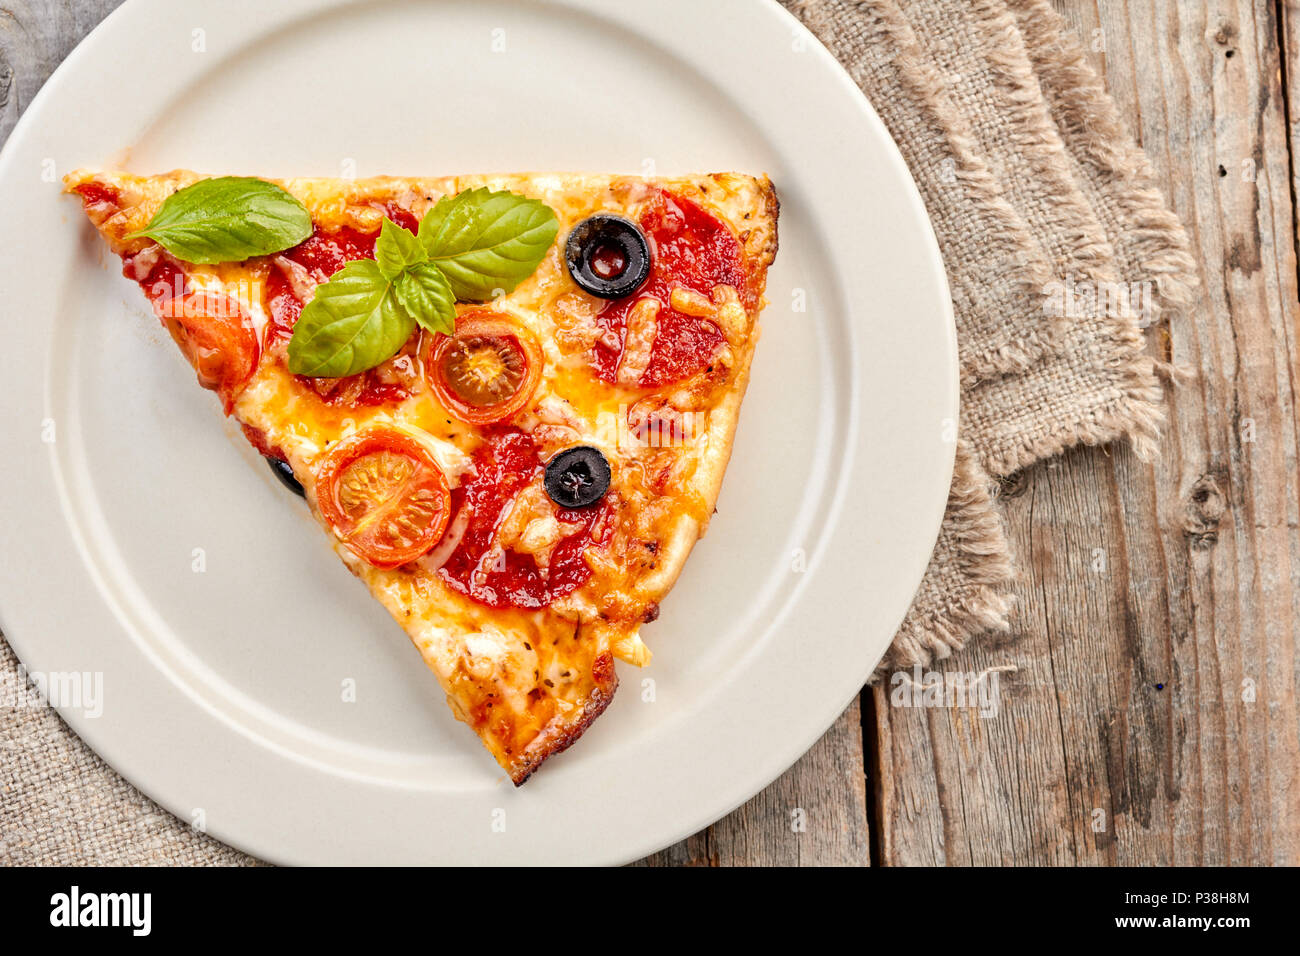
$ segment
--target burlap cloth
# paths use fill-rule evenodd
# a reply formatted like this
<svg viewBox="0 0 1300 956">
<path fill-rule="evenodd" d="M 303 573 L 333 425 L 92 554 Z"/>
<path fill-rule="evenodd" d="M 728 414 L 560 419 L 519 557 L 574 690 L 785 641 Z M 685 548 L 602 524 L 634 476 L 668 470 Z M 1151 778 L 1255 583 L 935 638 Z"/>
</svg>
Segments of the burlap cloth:
<svg viewBox="0 0 1300 956">
<path fill-rule="evenodd" d="M 835 53 L 873 103 L 907 159 L 934 225 L 951 283 L 961 362 L 962 405 L 954 483 L 935 554 L 907 617 L 878 672 L 946 657 L 983 632 L 1006 628 L 1013 563 L 990 490 L 993 481 L 1078 443 L 1098 444 L 1126 438 L 1143 457 L 1153 453 L 1161 420 L 1161 390 L 1141 330 L 1189 299 L 1196 280 L 1184 233 L 1153 184 L 1149 163 L 1119 122 L 1115 108 L 1060 19 L 1043 0 L 781 0 Z M 47 708 L 6 703 L 0 710 L 0 783 L 0 861 L 7 863 L 253 863 L 252 859 L 195 831 L 163 811 L 108 768 Z M 7 644 L 0 642 L 0 665 L 8 687 L 15 686 L 17 662 Z M 1137 290 L 1125 300 L 1100 291 Z"/>
</svg>

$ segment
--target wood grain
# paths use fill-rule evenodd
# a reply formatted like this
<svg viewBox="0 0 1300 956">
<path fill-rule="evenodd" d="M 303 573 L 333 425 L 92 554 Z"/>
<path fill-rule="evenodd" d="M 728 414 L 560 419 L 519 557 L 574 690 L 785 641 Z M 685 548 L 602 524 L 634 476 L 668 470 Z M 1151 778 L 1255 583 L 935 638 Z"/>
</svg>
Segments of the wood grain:
<svg viewBox="0 0 1300 956">
<path fill-rule="evenodd" d="M 1080 33 L 1126 120 L 1153 159 L 1161 185 L 1191 231 L 1206 284 L 1201 302 L 1153 333 L 1154 349 L 1196 375 L 1172 393 L 1162 461 L 1144 466 L 1124 448 L 1079 450 L 1029 469 L 1004 489 L 1002 504 L 1022 573 L 1013 635 L 983 643 L 943 667 L 970 670 L 1007 664 L 1002 714 L 984 721 L 963 710 L 891 708 L 886 687 L 876 691 L 868 748 L 879 764 L 875 819 L 883 863 L 1251 864 L 1300 862 L 1300 734 L 1296 714 L 1300 609 L 1300 477 L 1297 473 L 1298 304 L 1292 176 L 1279 45 L 1279 8 L 1273 3 L 1134 2 L 1119 4 L 1061 0 L 1056 5 Z M 1294 40 L 1296 9 L 1284 14 Z"/>
<path fill-rule="evenodd" d="M 53 3 L 18 0 L 0 5 L 0 142 L 6 140 L 20 114 L 53 71 L 87 33 L 120 4 L 121 0 L 71 0 Z"/>
<path fill-rule="evenodd" d="M 1300 146 L 1300 0 L 1276 0 L 1278 9 L 1279 41 L 1281 52 L 1282 88 L 1288 128 L 1288 141 L 1291 170 L 1291 200 L 1295 217 L 1295 229 L 1296 251 L 1300 256 L 1300 203 L 1296 200 L 1300 195 L 1300 164 L 1297 160 L 1297 151 Z"/>
</svg>

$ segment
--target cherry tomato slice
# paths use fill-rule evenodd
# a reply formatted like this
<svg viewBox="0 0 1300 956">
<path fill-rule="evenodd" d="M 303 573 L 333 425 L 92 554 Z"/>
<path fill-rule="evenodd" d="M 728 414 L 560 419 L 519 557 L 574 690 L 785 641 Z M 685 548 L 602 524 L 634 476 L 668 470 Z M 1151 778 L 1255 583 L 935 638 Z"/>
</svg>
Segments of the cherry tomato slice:
<svg viewBox="0 0 1300 956">
<path fill-rule="evenodd" d="M 228 296 L 212 292 L 192 291 L 187 294 L 155 299 L 155 310 L 172 337 L 195 369 L 199 383 L 204 387 L 216 391 L 222 399 L 226 415 L 232 411 L 235 396 L 256 369 L 260 351 L 255 331 L 249 317 L 239 302 Z"/>
<path fill-rule="evenodd" d="M 459 317 L 454 335 L 435 335 L 426 353 L 425 367 L 435 393 L 443 405 L 460 420 L 473 424 L 489 424 L 507 420 L 521 410 L 532 397 L 541 375 L 542 355 L 540 346 L 531 332 L 512 319 L 489 312 L 470 312 Z"/>
<path fill-rule="evenodd" d="M 427 449 L 411 435 L 390 426 L 375 426 L 335 444 L 315 473 L 318 508 L 335 533 L 353 552 L 373 566 L 383 569 L 397 568 L 429 551 L 441 539 L 449 520 L 450 496 L 447 480 Z"/>
</svg>

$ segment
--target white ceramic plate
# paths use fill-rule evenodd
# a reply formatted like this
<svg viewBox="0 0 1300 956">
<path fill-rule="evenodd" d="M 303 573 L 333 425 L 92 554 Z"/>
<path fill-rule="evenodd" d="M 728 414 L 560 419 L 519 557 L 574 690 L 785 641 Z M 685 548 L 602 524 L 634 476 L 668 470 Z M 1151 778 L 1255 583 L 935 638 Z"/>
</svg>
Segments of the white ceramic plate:
<svg viewBox="0 0 1300 956">
<path fill-rule="evenodd" d="M 950 478 L 956 405 L 955 339 L 942 265 L 920 199 L 887 132 L 835 60 L 775 3 L 741 0 L 639 2 L 491 0 L 419 2 L 133 0 L 109 17 L 66 61 L 30 106 L 0 158 L 5 481 L 0 612 L 5 633 L 30 671 L 102 674 L 102 712 L 64 705 L 62 715 L 109 763 L 173 813 L 250 852 L 279 863 L 608 863 L 632 860 L 698 830 L 750 797 L 795 761 L 842 712 L 883 652 L 919 581 L 935 539 Z M 275 176 L 583 169 L 665 174 L 732 169 L 771 173 L 782 201 L 780 254 L 770 275 L 763 337 L 717 517 L 656 623 L 643 631 L 656 659 L 643 673 L 620 664 L 621 691 L 578 745 L 516 791 L 467 729 L 456 723 L 407 638 L 336 560 L 301 504 L 283 491 L 193 376 L 56 178 L 77 166 L 120 164 L 143 173 L 178 168 Z"/>
</svg>

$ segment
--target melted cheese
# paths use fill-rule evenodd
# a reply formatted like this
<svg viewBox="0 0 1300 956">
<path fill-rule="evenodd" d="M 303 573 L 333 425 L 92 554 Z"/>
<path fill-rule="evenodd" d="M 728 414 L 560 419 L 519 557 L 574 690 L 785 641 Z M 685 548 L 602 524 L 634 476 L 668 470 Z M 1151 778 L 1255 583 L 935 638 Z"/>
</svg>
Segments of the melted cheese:
<svg viewBox="0 0 1300 956">
<path fill-rule="evenodd" d="M 661 302 L 646 296 L 635 303 L 628 314 L 622 353 L 617 370 L 617 377 L 619 384 L 632 387 L 639 383 L 649 365 L 658 329 L 658 315 L 661 309 Z"/>
<path fill-rule="evenodd" d="M 316 275 L 308 271 L 305 266 L 281 255 L 277 255 L 272 260 L 274 265 L 281 273 L 289 284 L 292 292 L 300 301 L 305 302 L 310 301 L 314 296 L 316 286 L 327 278 Z"/>
<path fill-rule="evenodd" d="M 237 301 L 250 318 L 258 341 L 263 341 L 270 316 L 266 310 L 264 288 L 261 279 L 229 266 L 203 267 L 190 266 L 185 270 L 187 283 L 195 290 L 223 294 Z"/>
<path fill-rule="evenodd" d="M 731 287 L 719 286 L 711 297 L 675 292 L 671 307 L 716 321 L 728 339 L 712 379 L 686 382 L 649 396 L 639 385 L 658 331 L 658 303 L 650 299 L 631 311 L 616 384 L 599 381 L 590 372 L 590 350 L 603 336 L 613 348 L 621 344 L 594 321 L 604 303 L 579 291 L 567 274 L 558 242 L 530 279 L 491 306 L 531 329 L 543 347 L 544 365 L 536 400 L 516 418 L 547 456 L 581 442 L 599 447 L 611 461 L 619 513 L 604 545 L 588 547 L 583 557 L 594 572 L 588 583 L 541 610 L 486 607 L 448 587 L 438 572 L 463 536 L 469 516 L 461 509 L 433 551 L 402 569 L 372 568 L 331 535 L 334 550 L 402 625 L 442 684 L 455 715 L 473 725 L 498 760 L 519 780 L 612 692 L 612 672 L 602 662 L 611 653 L 635 665 L 650 661 L 638 629 L 666 593 L 712 508 L 752 350 L 752 319 Z M 411 397 L 383 407 L 335 406 L 284 369 L 283 344 L 265 349 L 257 371 L 237 398 L 234 414 L 284 454 L 313 502 L 315 463 L 340 439 L 383 420 L 424 443 L 454 489 L 470 473 L 479 433 L 451 417 L 424 382 L 413 350 L 385 364 L 384 373 L 401 381 Z M 559 216 L 561 238 L 583 217 L 605 210 L 634 219 L 652 184 L 628 177 L 548 175 L 342 181 L 294 178 L 280 184 L 307 205 L 320 229 L 377 231 L 387 203 L 397 203 L 419 217 L 442 196 L 480 186 L 511 190 L 545 201 Z M 775 250 L 775 222 L 769 185 L 734 173 L 662 182 L 731 222 L 756 268 L 765 268 Z M 148 242 L 123 238 L 145 224 L 170 193 L 198 178 L 185 171 L 148 179 L 77 172 L 67 178 L 69 189 L 91 180 L 111 185 L 123 199 L 121 209 L 91 208 L 88 213 L 119 252 L 139 254 L 136 267 L 148 273 Z M 532 555 L 545 575 L 557 542 L 583 528 L 562 520 L 538 483 L 516 497 L 480 568 L 491 568 L 508 551 Z M 232 295 L 246 308 L 262 341 L 269 321 L 264 280 L 273 268 L 281 271 L 300 299 L 308 299 L 323 278 L 281 256 L 248 263 L 186 269 L 194 287 Z M 701 437 L 664 446 L 629 440 L 628 411 L 648 399 L 677 413 L 709 413 L 722 407 Z"/>
</svg>

